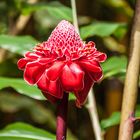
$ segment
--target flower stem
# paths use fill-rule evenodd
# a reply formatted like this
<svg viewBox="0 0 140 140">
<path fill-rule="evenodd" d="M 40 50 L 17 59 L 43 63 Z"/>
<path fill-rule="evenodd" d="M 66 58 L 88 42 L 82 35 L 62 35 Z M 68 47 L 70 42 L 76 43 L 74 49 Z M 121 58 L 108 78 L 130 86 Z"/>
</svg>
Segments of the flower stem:
<svg viewBox="0 0 140 140">
<path fill-rule="evenodd" d="M 119 140 L 132 140 L 133 129 L 132 131 L 131 128 L 133 128 L 132 125 L 126 125 L 126 123 L 130 115 L 134 112 L 137 98 L 137 92 L 139 79 L 140 61 L 140 17 L 140 0 L 137 0 L 136 3 L 136 7 L 135 11 L 134 22 L 131 35 L 130 44 L 131 49 L 130 52 L 130 56 L 127 70 L 125 82 L 123 98 L 122 108 L 121 121 L 119 133 Z M 127 132 L 127 136 L 126 134 Z"/>
<path fill-rule="evenodd" d="M 67 115 L 68 101 L 68 93 L 65 93 L 65 91 L 62 99 L 58 104 L 57 107 L 57 125 L 56 136 L 56 140 L 66 140 L 67 125 Z"/>
<path fill-rule="evenodd" d="M 73 17 L 73 23 L 76 30 L 79 35 L 80 35 L 79 30 L 77 17 L 77 13 L 75 0 L 71 0 L 72 13 Z"/>
<path fill-rule="evenodd" d="M 88 95 L 88 100 L 89 104 L 88 105 L 88 109 L 92 123 L 93 129 L 95 134 L 96 140 L 102 140 L 104 139 L 102 133 L 101 134 L 101 129 L 100 127 L 98 115 L 97 110 L 96 103 L 94 95 L 90 89 L 90 91 Z M 77 17 L 76 6 L 75 0 L 71 0 L 72 11 L 73 17 L 73 23 L 75 27 L 75 28 L 80 36 L 79 30 Z"/>
<path fill-rule="evenodd" d="M 96 140 L 103 140 L 104 139 L 103 135 L 101 131 L 99 120 L 98 115 L 96 104 L 94 93 L 93 91 L 92 93 L 92 89 L 91 89 L 88 95 L 88 103 L 87 108 L 91 119 L 92 125 L 95 135 Z"/>
</svg>

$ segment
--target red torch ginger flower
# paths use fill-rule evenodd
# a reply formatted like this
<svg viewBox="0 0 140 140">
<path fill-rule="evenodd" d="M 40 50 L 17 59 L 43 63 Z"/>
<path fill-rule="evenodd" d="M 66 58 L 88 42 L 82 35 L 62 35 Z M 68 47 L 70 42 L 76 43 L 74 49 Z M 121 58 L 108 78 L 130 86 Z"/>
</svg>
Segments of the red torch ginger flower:
<svg viewBox="0 0 140 140">
<path fill-rule="evenodd" d="M 99 80 L 102 76 L 102 70 L 99 63 L 106 60 L 106 55 L 96 50 L 94 42 L 89 42 L 86 44 L 82 41 L 77 33 L 74 28 L 74 26 L 67 21 L 63 20 L 58 25 L 54 30 L 48 40 L 42 43 L 37 45 L 32 52 L 27 52 L 24 57 L 18 61 L 18 65 L 19 69 L 24 70 L 24 79 L 31 85 L 36 84 L 46 97 L 51 101 L 55 101 L 58 99 L 62 99 L 64 92 L 73 92 L 76 97 L 76 105 L 79 106 L 83 105 L 85 101 L 89 91 L 93 84 Z"/>
</svg>

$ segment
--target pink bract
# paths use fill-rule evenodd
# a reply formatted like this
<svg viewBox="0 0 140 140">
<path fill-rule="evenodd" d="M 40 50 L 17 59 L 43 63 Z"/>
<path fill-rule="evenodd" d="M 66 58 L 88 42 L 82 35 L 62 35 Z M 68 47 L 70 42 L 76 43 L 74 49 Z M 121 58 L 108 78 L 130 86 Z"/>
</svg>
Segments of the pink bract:
<svg viewBox="0 0 140 140">
<path fill-rule="evenodd" d="M 62 99 L 64 92 L 73 92 L 76 97 L 76 105 L 79 107 L 84 104 L 89 91 L 92 86 L 96 82 L 101 79 L 102 75 L 102 70 L 100 66 L 100 62 L 106 61 L 106 54 L 100 52 L 96 50 L 94 42 L 88 42 L 86 45 L 80 38 L 80 37 L 75 30 L 74 26 L 67 21 L 63 20 L 58 25 L 54 30 L 48 40 L 38 45 L 34 48 L 33 52 L 27 52 L 24 57 L 18 61 L 18 65 L 19 69 L 24 70 L 24 79 L 31 85 L 36 84 L 45 96 L 52 102 L 54 102 L 59 99 Z"/>
</svg>

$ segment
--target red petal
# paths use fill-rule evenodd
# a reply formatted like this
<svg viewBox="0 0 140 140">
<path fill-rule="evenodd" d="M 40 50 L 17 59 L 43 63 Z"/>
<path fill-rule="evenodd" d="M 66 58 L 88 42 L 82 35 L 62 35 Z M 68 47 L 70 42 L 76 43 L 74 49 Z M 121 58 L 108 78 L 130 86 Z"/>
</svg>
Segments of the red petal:
<svg viewBox="0 0 140 140">
<path fill-rule="evenodd" d="M 31 62 L 27 64 L 24 72 L 24 79 L 30 84 L 35 84 L 40 78 L 44 72 L 46 68 L 45 66 L 40 64 L 37 62 Z"/>
<path fill-rule="evenodd" d="M 98 55 L 96 57 L 97 61 L 102 62 L 103 62 L 107 59 L 107 55 L 104 53 L 102 53 L 98 51 L 96 51 L 95 55 Z"/>
<path fill-rule="evenodd" d="M 38 82 L 37 84 L 38 88 L 42 90 L 42 91 L 51 95 L 57 98 L 61 99 L 63 97 L 63 93 L 62 88 L 60 85 L 60 84 L 58 80 L 56 81 L 52 81 L 48 80 L 45 73 L 44 73 L 41 78 Z"/>
<path fill-rule="evenodd" d="M 84 73 L 80 67 L 76 63 L 72 63 L 69 65 L 65 65 L 65 67 L 63 69 L 61 77 L 60 77 L 62 85 L 64 89 L 64 90 L 69 91 L 80 90 L 82 89 L 84 85 L 83 81 L 84 77 Z"/>
<path fill-rule="evenodd" d="M 101 70 L 100 66 L 98 62 L 93 60 L 94 61 L 88 61 L 84 60 L 86 61 L 82 60 L 78 62 L 80 63 L 80 65 L 88 71 L 98 72 L 102 71 Z"/>
<path fill-rule="evenodd" d="M 39 56 L 36 54 L 32 52 L 26 52 L 24 56 L 31 59 L 35 59 L 34 60 L 38 58 Z"/>
<path fill-rule="evenodd" d="M 59 76 L 62 71 L 63 68 L 65 64 L 63 61 L 57 61 L 59 62 L 54 62 L 51 67 L 47 70 L 46 74 L 49 80 L 55 81 Z"/>
<path fill-rule="evenodd" d="M 26 65 L 29 61 L 25 58 L 21 58 L 17 63 L 19 69 L 24 70 L 24 69 Z"/>
<path fill-rule="evenodd" d="M 42 92 L 45 97 L 52 103 L 56 103 L 56 102 L 58 99 L 53 96 L 52 97 L 49 93 L 45 92 Z"/>
<path fill-rule="evenodd" d="M 82 106 L 85 102 L 90 89 L 94 83 L 92 79 L 90 78 L 88 74 L 86 74 L 84 80 L 84 88 L 79 92 L 75 92 L 75 96 L 77 97 L 76 101 L 76 105 L 77 107 L 81 107 L 81 104 Z"/>
<path fill-rule="evenodd" d="M 102 71 L 98 72 L 89 72 L 89 74 L 92 79 L 93 80 L 97 82 L 98 81 L 102 78 L 103 74 L 102 76 Z"/>
<path fill-rule="evenodd" d="M 54 59 L 52 58 L 40 58 L 42 59 L 38 59 L 38 62 L 41 64 L 47 64 L 53 62 Z"/>
</svg>

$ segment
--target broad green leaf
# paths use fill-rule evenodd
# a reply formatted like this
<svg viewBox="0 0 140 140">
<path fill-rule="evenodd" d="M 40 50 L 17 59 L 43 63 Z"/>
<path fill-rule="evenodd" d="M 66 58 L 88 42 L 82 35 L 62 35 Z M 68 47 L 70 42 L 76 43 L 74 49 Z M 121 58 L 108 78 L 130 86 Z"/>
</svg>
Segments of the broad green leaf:
<svg viewBox="0 0 140 140">
<path fill-rule="evenodd" d="M 87 37 L 96 36 L 94 35 L 101 37 L 105 37 L 109 36 L 114 33 L 115 33 L 116 36 L 120 35 L 122 32 L 123 34 L 126 27 L 126 24 L 122 23 L 117 23 L 101 22 L 96 22 L 89 25 L 85 26 L 84 26 L 80 28 L 80 32 L 82 39 L 86 39 Z M 117 29 L 119 29 L 119 33 L 118 34 L 114 32 L 117 32 Z M 123 28 L 124 30 L 121 29 Z"/>
<path fill-rule="evenodd" d="M 7 126 L 7 127 L 0 131 L 0 140 L 55 140 L 55 136 L 52 134 L 48 132 L 38 128 L 31 126 L 31 125 L 19 122 L 17 123 L 11 124 Z"/>
<path fill-rule="evenodd" d="M 22 9 L 23 14 L 31 14 L 29 13 L 41 10 L 47 10 L 49 14 L 58 19 L 62 19 L 60 20 L 65 19 L 71 21 L 72 21 L 72 12 L 70 8 L 65 6 L 60 3 L 56 1 L 55 2 L 45 3 L 29 4 L 24 5 Z"/>
<path fill-rule="evenodd" d="M 117 57 L 118 56 L 114 56 L 109 58 L 102 64 L 102 68 L 104 73 L 104 78 L 106 78 L 116 75 L 125 75 L 126 71 L 127 62 L 127 58 L 125 56 L 121 56 Z"/>
<path fill-rule="evenodd" d="M 133 139 L 137 139 L 140 138 L 140 130 L 136 132 L 135 132 L 133 136 Z"/>
<path fill-rule="evenodd" d="M 127 31 L 127 28 L 128 30 L 127 24 L 121 24 L 115 31 L 113 34 L 116 38 L 121 39 L 123 38 Z"/>
<path fill-rule="evenodd" d="M 0 47 L 8 50 L 15 53 L 23 55 L 24 53 L 28 51 L 33 49 L 33 48 L 37 43 L 37 41 L 33 38 L 30 36 L 14 36 L 4 35 L 0 35 Z"/>
<path fill-rule="evenodd" d="M 106 119 L 103 119 L 101 122 L 101 127 L 102 129 L 106 129 L 112 126 L 118 125 L 120 122 L 120 114 L 121 116 L 120 112 L 115 112 L 113 113 L 112 114 L 112 115 Z M 140 116 L 140 109 L 139 111 L 140 107 L 138 104 L 136 108 L 135 116 L 138 117 Z"/>
<path fill-rule="evenodd" d="M 60 22 L 60 19 L 57 19 L 51 15 L 50 15 L 46 9 L 42 9 L 44 10 L 36 11 L 35 14 L 33 16 L 36 23 L 36 29 L 40 35 L 44 37 L 40 39 L 45 40 L 47 40 L 46 36 L 46 32 L 49 36 L 50 29 L 53 29 L 57 24 L 58 23 Z"/>
<path fill-rule="evenodd" d="M 30 86 L 26 83 L 25 82 L 24 80 L 17 78 L 12 78 L 0 77 L 0 89 L 7 88 L 7 87 L 11 87 L 17 91 L 18 92 L 24 95 L 31 97 L 35 99 L 42 100 L 46 99 L 45 98 L 40 91 L 36 86 Z"/>
<path fill-rule="evenodd" d="M 109 127 L 116 125 L 118 125 L 120 121 L 120 112 L 114 112 L 110 117 L 101 121 L 101 128 L 103 129 L 107 129 Z"/>
<path fill-rule="evenodd" d="M 30 97 L 38 100 L 44 100 L 46 99 L 42 94 L 40 90 L 35 86 L 31 86 L 26 83 L 23 79 L 17 78 L 12 78 L 0 77 L 0 90 L 4 88 L 10 87 L 14 89 L 19 93 Z M 73 93 L 70 93 L 69 98 L 69 100 L 75 100 L 75 97 Z"/>
<path fill-rule="evenodd" d="M 48 11 L 50 14 L 51 15 L 58 19 L 62 19 L 60 20 L 65 19 L 71 21 L 72 21 L 72 10 L 69 8 L 65 6 L 55 3 L 51 3 L 48 7 L 48 9 L 47 7 Z"/>
</svg>

